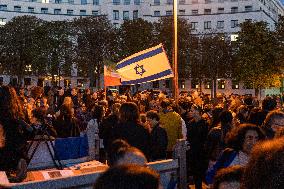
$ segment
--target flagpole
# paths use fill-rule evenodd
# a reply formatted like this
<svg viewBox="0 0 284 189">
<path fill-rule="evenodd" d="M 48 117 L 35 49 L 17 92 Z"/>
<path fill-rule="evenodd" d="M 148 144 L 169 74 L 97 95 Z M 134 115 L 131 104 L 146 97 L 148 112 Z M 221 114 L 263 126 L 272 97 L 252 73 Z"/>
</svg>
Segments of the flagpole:
<svg viewBox="0 0 284 189">
<path fill-rule="evenodd" d="M 177 102 L 179 94 L 178 81 L 178 61 L 177 59 L 178 55 L 177 50 L 178 52 L 177 35 L 177 0 L 173 0 L 173 45 L 172 49 L 173 53 L 173 69 L 174 73 L 173 84 L 173 93 L 175 101 Z"/>
</svg>

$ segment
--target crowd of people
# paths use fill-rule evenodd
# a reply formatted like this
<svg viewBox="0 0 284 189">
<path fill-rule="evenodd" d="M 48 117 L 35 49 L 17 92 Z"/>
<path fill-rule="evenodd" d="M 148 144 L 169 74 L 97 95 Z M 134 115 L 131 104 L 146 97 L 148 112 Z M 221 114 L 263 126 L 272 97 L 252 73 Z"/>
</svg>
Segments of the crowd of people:
<svg viewBox="0 0 284 189">
<path fill-rule="evenodd" d="M 147 184 L 140 188 L 159 188 L 159 175 L 145 166 L 147 162 L 172 158 L 175 144 L 178 138 L 186 140 L 189 147 L 186 153 L 188 169 L 188 183 L 194 184 L 196 189 L 202 189 L 202 182 L 213 188 L 260 188 L 267 189 L 272 187 L 277 189 L 284 185 L 284 144 L 283 140 L 284 124 L 283 99 L 278 97 L 267 97 L 261 101 L 251 96 L 245 95 L 233 95 L 228 96 L 220 95 L 216 98 L 210 100 L 210 96 L 194 92 L 182 93 L 176 102 L 164 92 L 158 93 L 151 90 L 136 93 L 132 95 L 128 92 L 120 94 L 114 91 L 93 91 L 89 89 L 82 90 L 74 88 L 66 89 L 51 87 L 35 87 L 29 90 L 25 88 L 14 88 L 10 86 L 0 86 L 0 170 L 6 172 L 11 182 L 18 182 L 25 178 L 28 160 L 28 141 L 33 139 L 34 135 L 40 133 L 42 128 L 47 129 L 48 134 L 55 138 L 78 137 L 87 134 L 90 160 L 94 159 L 107 163 L 111 168 L 99 178 L 94 189 L 117 188 L 115 182 L 124 179 L 120 184 L 126 183 L 128 178 L 133 178 L 132 185 Z M 150 182 L 144 182 L 147 177 Z"/>
</svg>

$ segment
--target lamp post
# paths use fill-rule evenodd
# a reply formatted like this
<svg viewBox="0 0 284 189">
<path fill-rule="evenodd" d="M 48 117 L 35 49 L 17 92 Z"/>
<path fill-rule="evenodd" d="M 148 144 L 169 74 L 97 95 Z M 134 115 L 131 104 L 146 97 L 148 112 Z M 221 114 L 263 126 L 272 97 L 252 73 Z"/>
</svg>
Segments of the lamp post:
<svg viewBox="0 0 284 189">
<path fill-rule="evenodd" d="M 173 55 L 173 69 L 174 73 L 173 84 L 173 93 L 175 101 L 177 102 L 178 98 L 178 68 L 177 51 L 178 47 L 177 40 L 177 0 L 173 0 L 173 51 L 172 49 Z"/>
</svg>

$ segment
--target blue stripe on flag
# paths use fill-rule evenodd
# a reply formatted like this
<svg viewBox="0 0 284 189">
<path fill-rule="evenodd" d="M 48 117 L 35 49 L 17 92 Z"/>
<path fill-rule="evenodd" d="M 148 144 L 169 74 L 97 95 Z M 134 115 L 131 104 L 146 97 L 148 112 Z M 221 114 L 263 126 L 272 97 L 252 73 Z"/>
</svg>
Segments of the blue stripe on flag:
<svg viewBox="0 0 284 189">
<path fill-rule="evenodd" d="M 163 71 L 159 73 L 155 74 L 139 79 L 127 81 L 123 81 L 121 82 L 123 86 L 124 85 L 129 85 L 142 83 L 153 80 L 161 78 L 166 76 L 172 74 L 172 70 L 170 69 Z"/>
<path fill-rule="evenodd" d="M 137 56 L 125 61 L 121 63 L 116 66 L 116 69 L 120 69 L 124 67 L 134 63 L 140 61 L 144 59 L 149 58 L 156 55 L 161 53 L 163 52 L 163 48 L 161 47 L 157 49 L 155 49 L 153 50 L 143 54 Z"/>
</svg>

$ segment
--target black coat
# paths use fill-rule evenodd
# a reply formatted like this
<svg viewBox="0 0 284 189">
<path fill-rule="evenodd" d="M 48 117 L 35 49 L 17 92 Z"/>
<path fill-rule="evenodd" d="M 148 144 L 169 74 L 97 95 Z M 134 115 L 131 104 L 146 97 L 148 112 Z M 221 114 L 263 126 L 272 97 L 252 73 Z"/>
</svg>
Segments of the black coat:
<svg viewBox="0 0 284 189">
<path fill-rule="evenodd" d="M 168 138 L 167 133 L 165 129 L 160 127 L 159 125 L 158 125 L 154 127 L 150 135 L 151 136 L 150 145 L 150 159 L 153 161 L 161 159 L 165 159 L 166 157 L 166 153 L 168 142 Z"/>
<path fill-rule="evenodd" d="M 114 131 L 114 140 L 117 139 L 122 139 L 128 142 L 130 145 L 135 147 L 142 151 L 149 160 L 150 144 L 150 134 L 147 129 L 143 127 L 140 123 L 131 122 L 127 122 L 125 123 L 120 123 L 115 126 Z"/>
</svg>

